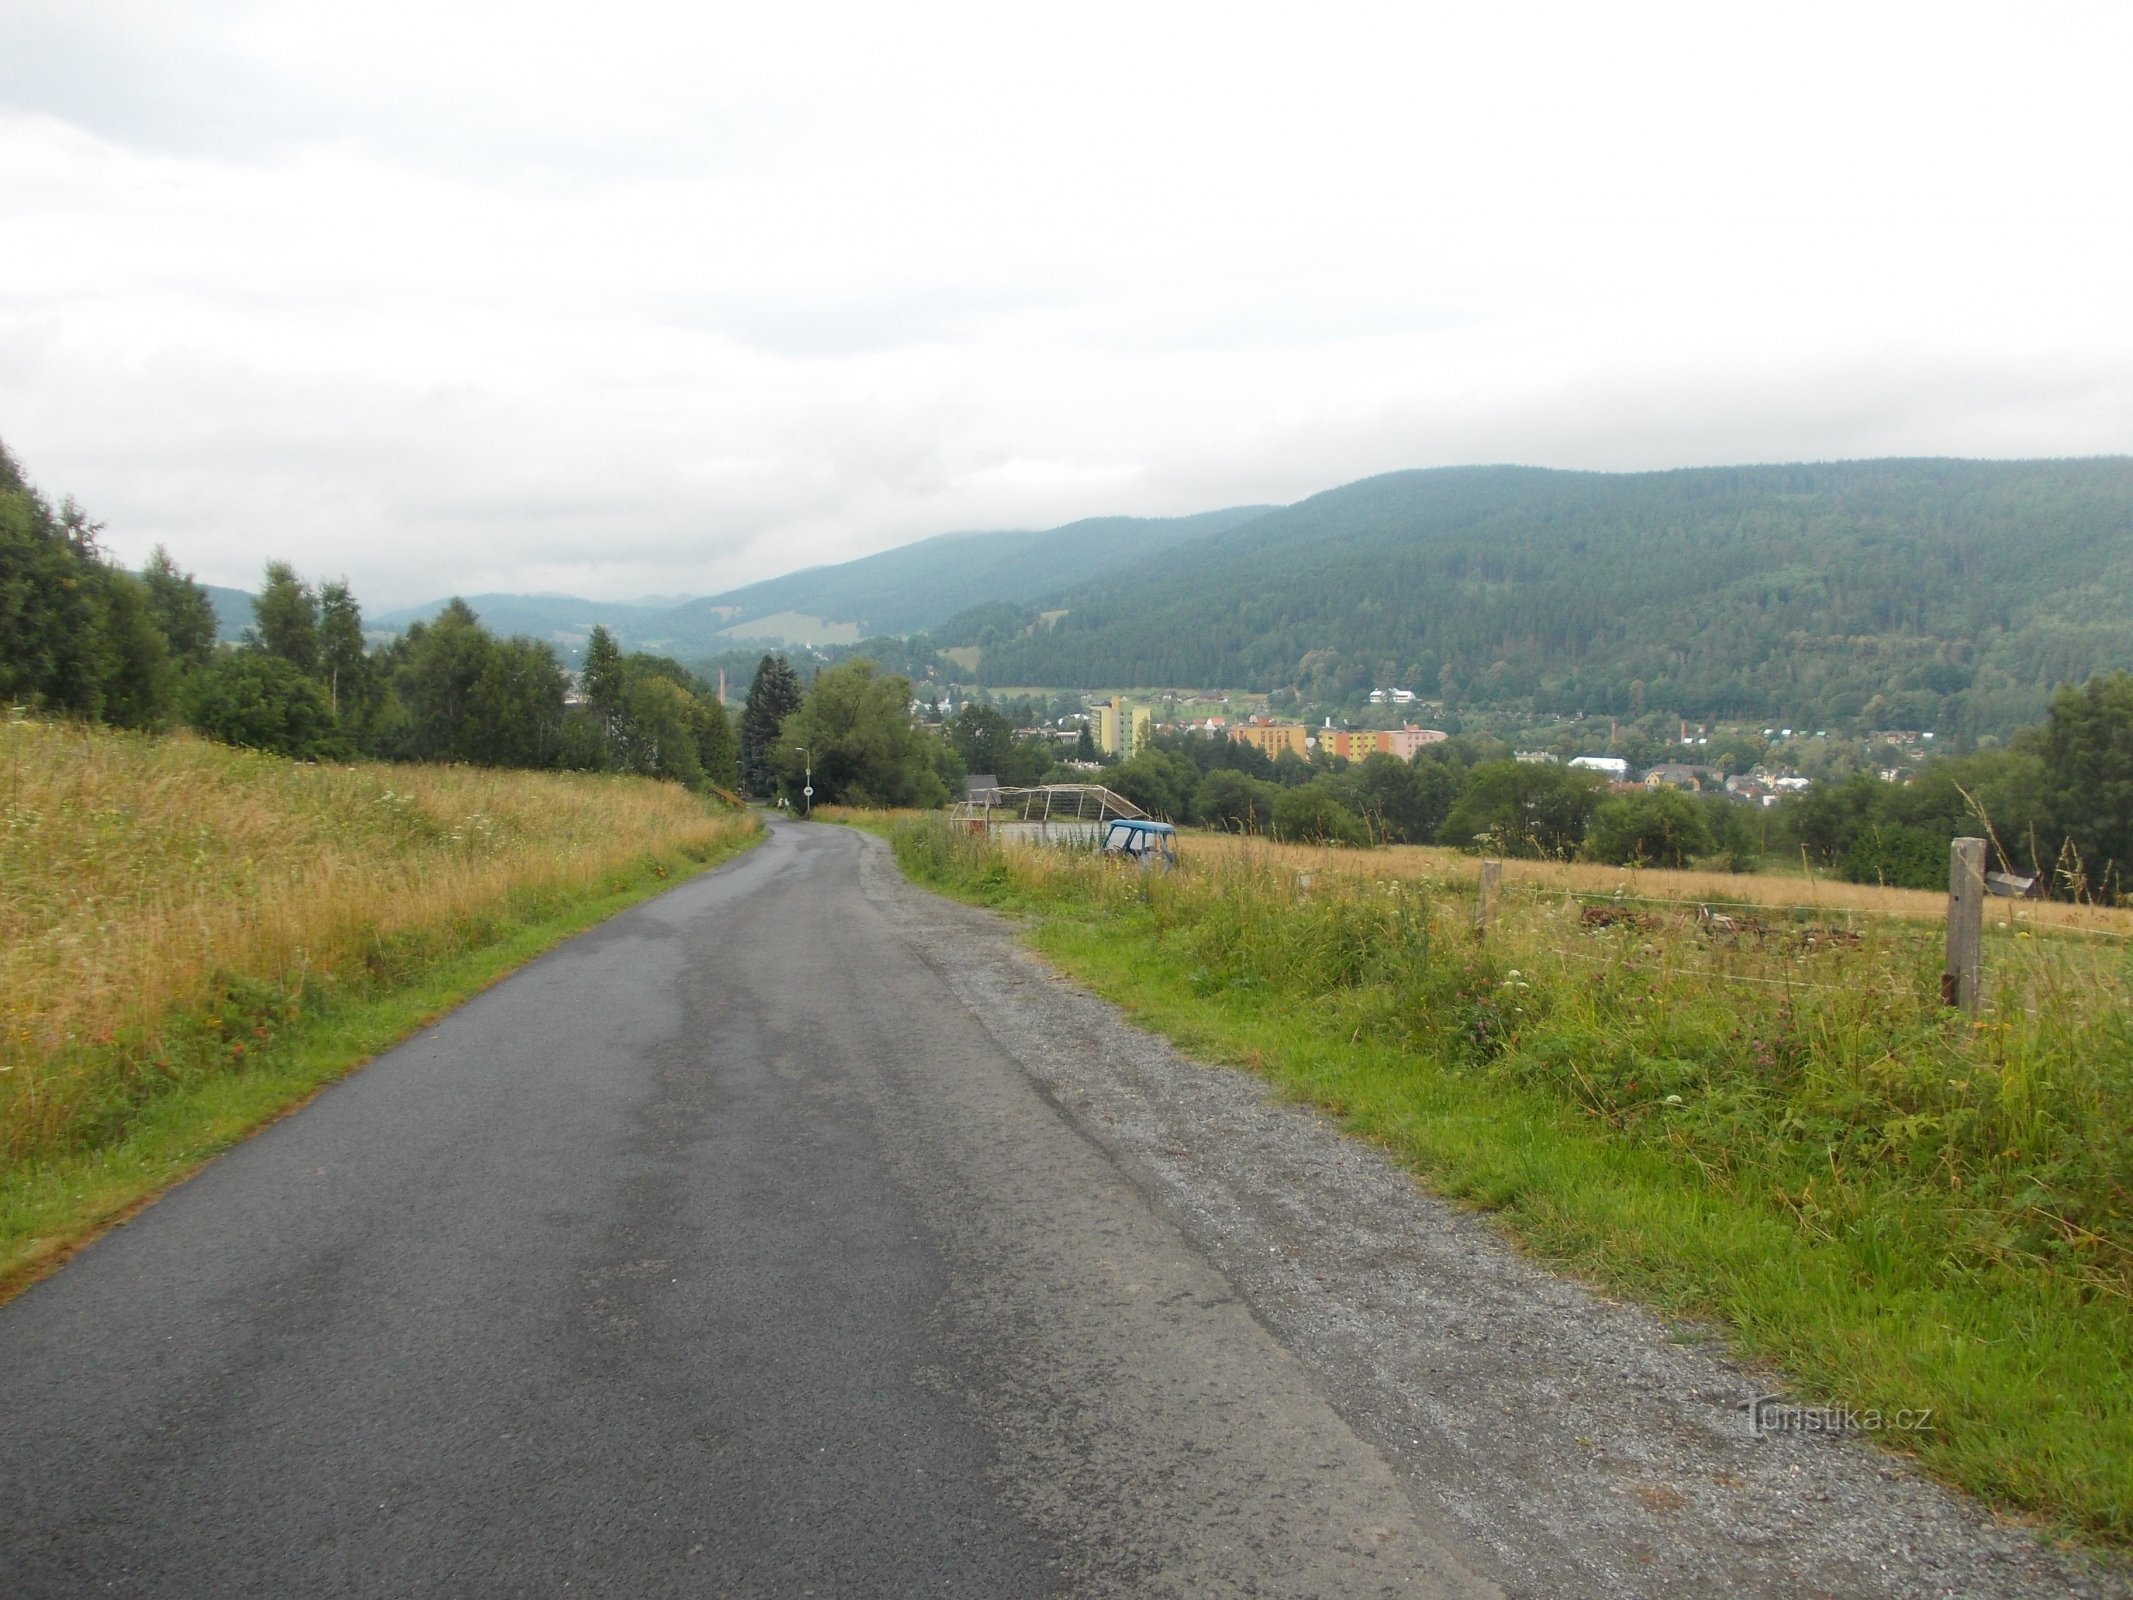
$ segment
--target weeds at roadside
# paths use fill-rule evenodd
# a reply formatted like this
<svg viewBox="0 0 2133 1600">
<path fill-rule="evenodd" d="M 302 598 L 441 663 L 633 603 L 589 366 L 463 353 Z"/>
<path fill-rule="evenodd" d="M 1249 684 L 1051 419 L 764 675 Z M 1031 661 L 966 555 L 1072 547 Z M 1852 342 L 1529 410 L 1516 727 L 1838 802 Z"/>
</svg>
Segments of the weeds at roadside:
<svg viewBox="0 0 2133 1600">
<path fill-rule="evenodd" d="M 1690 906 L 1595 919 L 1557 883 L 1509 883 L 1486 941 L 1475 939 L 1463 880 L 1375 873 L 1378 860 L 1226 848 L 1154 877 L 1067 852 L 1006 849 L 927 821 L 893 829 L 898 857 L 912 877 L 977 901 L 1037 913 L 1039 946 L 1164 1030 L 1259 1070 L 1384 1142 L 1441 1191 L 1498 1209 L 1526 1244 L 1678 1315 L 1724 1319 L 1745 1352 L 1777 1363 L 1816 1399 L 1885 1408 L 1933 1406 L 1942 1426 L 1907 1443 L 1934 1471 L 2007 1507 L 2058 1521 L 2103 1544 L 2133 1545 L 2133 951 L 2121 943 L 1998 929 L 1990 945 L 1987 1009 L 1975 1019 L 1937 1004 L 1938 929 L 1869 917 L 1843 929 L 1764 916 L 1718 927 Z"/>
</svg>

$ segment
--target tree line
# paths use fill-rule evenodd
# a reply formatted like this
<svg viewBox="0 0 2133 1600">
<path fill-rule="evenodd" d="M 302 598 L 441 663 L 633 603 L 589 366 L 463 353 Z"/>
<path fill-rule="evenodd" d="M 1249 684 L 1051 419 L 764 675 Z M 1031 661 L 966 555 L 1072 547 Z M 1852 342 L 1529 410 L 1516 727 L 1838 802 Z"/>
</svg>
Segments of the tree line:
<svg viewBox="0 0 2133 1600">
<path fill-rule="evenodd" d="M 1474 733 L 1425 746 L 1409 761 L 1378 752 L 1359 762 L 1266 752 L 1216 734 L 1166 731 L 1100 775 L 1105 784 L 1156 818 L 1320 845 L 1437 844 L 1490 854 L 1678 867 L 1700 862 L 1746 872 L 1769 860 L 1795 860 L 1854 881 L 1906 887 L 1945 887 L 1951 838 L 1974 833 L 1989 838 L 1996 869 L 2039 878 L 2051 892 L 2107 899 L 2122 897 L 2133 852 L 2133 676 L 2115 674 L 2059 690 L 2045 720 L 2000 748 L 1932 762 L 1908 785 L 1861 774 L 1769 808 L 1662 787 L 1621 790 L 1597 772 L 1516 758 L 1506 742 Z M 989 772 L 1011 786 L 1087 776 L 1064 765 L 1051 739 L 1021 735 L 999 709 L 969 701 L 940 723 L 927 723 L 909 680 L 861 659 L 821 668 L 806 688 L 782 654 L 761 658 L 742 718 L 742 761 L 751 793 L 797 798 L 810 776 L 818 803 L 926 807 L 945 803 L 968 772 Z"/>
<path fill-rule="evenodd" d="M 1862 772 L 1763 810 L 1715 792 L 1693 796 L 1664 786 L 1620 793 L 1600 774 L 1553 763 L 1517 761 L 1503 741 L 1472 734 L 1423 747 L 1410 762 L 1379 752 L 1359 763 L 1306 761 L 1290 752 L 1275 758 L 1217 736 L 1159 734 L 1150 749 L 1107 771 L 1104 782 L 1143 808 L 1172 820 L 1264 833 L 1278 839 L 1341 844 L 1434 843 L 1501 855 L 1681 866 L 1700 860 L 1745 872 L 1770 859 L 1795 860 L 1854 882 L 1945 889 L 1953 837 L 1985 836 L 1995 869 L 2038 880 L 2051 893 L 2109 901 L 2126 897 L 2133 860 L 2133 675 L 2118 672 L 2059 689 L 2044 720 L 1999 748 L 1931 761 L 1907 784 Z"/>
<path fill-rule="evenodd" d="M 380 759 L 627 773 L 728 790 L 739 783 L 736 730 L 713 690 L 676 663 L 658 656 L 622 653 L 603 627 L 592 630 L 576 688 L 551 646 L 541 640 L 496 637 L 460 599 L 378 648 L 367 639 L 360 606 L 345 582 L 311 583 L 282 561 L 267 564 L 247 638 L 236 648 L 218 646 L 216 617 L 206 591 L 160 547 L 138 575 L 110 561 L 99 544 L 100 527 L 69 499 L 54 511 L 0 446 L 0 697 L 66 715 L 144 731 L 186 726 L 226 743 L 308 760 Z"/>
</svg>

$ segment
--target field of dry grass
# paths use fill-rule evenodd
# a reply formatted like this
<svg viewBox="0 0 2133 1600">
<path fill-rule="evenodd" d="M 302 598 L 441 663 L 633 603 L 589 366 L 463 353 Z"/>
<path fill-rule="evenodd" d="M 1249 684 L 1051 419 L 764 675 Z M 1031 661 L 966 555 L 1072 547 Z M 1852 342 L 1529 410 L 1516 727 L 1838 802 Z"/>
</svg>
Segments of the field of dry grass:
<svg viewBox="0 0 2133 1600">
<path fill-rule="evenodd" d="M 1766 875 L 1622 867 L 1514 859 L 1503 862 L 1504 882 L 1585 897 L 1606 896 L 1696 906 L 1793 909 L 1816 914 L 1940 921 L 1947 911 L 1945 894 L 1851 883 L 1827 876 Z M 1213 860 L 1257 860 L 1302 872 L 1371 880 L 1400 879 L 1447 885 L 1478 880 L 1478 858 L 1446 848 L 1399 846 L 1363 851 L 1276 844 L 1263 839 L 1211 833 L 1191 835 L 1186 848 Z M 2133 939 L 2133 910 L 2047 901 L 1989 901 L 1987 923 L 1996 929 L 2055 928 Z"/>
<path fill-rule="evenodd" d="M 436 949 L 478 943 L 484 929 L 537 903 L 597 891 L 610 876 L 651 856 L 701 861 L 728 848 L 757 825 L 668 784 L 587 776 L 377 765 L 312 767 L 181 737 L 155 738 L 18 720 L 0 723 L 0 1147 L 10 1160 L 67 1145 L 93 1119 L 151 1090 L 156 1074 L 175 1074 L 179 1026 L 221 1025 L 216 1051 L 236 1065 L 307 995 Z M 241 990 L 241 1019 L 223 1003 Z"/>
</svg>

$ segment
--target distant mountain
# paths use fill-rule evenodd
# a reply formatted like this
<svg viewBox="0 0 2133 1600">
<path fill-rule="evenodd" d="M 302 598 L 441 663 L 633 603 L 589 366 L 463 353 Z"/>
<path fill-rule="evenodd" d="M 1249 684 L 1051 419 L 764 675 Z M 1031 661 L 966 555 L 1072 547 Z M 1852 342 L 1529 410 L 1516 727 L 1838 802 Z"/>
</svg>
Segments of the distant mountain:
<svg viewBox="0 0 2133 1600">
<path fill-rule="evenodd" d="M 219 640 L 231 643 L 239 642 L 255 620 L 253 593 L 243 590 L 211 584 L 200 584 L 206 592 L 217 619 Z"/>
<path fill-rule="evenodd" d="M 847 563 L 818 567 L 672 606 L 599 602 L 574 597 L 491 594 L 464 597 L 491 632 L 539 638 L 570 652 L 598 624 L 606 626 L 623 646 L 691 661 L 755 645 L 851 644 L 866 636 L 920 632 L 983 600 L 1022 604 L 1043 592 L 1244 524 L 1268 508 L 1246 507 L 1171 519 L 1095 518 L 1051 530 L 943 535 Z M 437 614 L 447 601 L 366 615 L 368 626 L 398 631 Z"/>
<path fill-rule="evenodd" d="M 675 612 L 677 619 L 693 610 L 730 612 L 721 626 L 728 639 L 789 637 L 791 616 L 847 623 L 852 638 L 926 631 L 967 608 L 989 601 L 1023 602 L 1185 544 L 1238 527 L 1268 513 L 1269 507 L 1241 507 L 1167 519 L 1120 517 L 1088 519 L 1045 531 L 949 534 L 838 565 L 812 568 L 703 599 Z"/>
<path fill-rule="evenodd" d="M 654 626 L 668 614 L 668 609 L 628 603 L 594 601 L 572 596 L 524 595 L 489 593 L 462 597 L 492 633 L 504 636 L 525 636 L 560 644 L 584 639 L 594 625 L 603 624 L 620 638 Z M 365 615 L 366 627 L 399 631 L 418 621 L 432 620 L 449 601 L 440 598 L 421 605 Z"/>
<path fill-rule="evenodd" d="M 1009 614 L 978 612 L 942 631 L 952 636 L 980 618 L 978 679 L 996 685 L 1294 688 L 1305 701 L 1356 702 L 1370 687 L 1404 687 L 1451 704 L 1555 713 L 1782 719 L 1795 724 L 2001 732 L 2037 719 L 2053 684 L 2133 665 L 2133 458 L 2021 462 L 1911 460 L 1608 474 L 1502 467 L 1401 472 L 1361 481 L 1038 596 Z"/>
</svg>

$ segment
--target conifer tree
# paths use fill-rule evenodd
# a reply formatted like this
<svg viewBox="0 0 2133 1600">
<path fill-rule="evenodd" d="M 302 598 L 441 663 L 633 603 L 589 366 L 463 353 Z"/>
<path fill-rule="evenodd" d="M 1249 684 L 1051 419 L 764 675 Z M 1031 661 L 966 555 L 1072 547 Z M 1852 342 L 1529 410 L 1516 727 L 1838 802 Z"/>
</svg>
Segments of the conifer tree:
<svg viewBox="0 0 2133 1600">
<path fill-rule="evenodd" d="M 751 795 L 768 795 L 776 785 L 775 757 L 780 724 L 802 704 L 803 694 L 797 675 L 783 654 L 766 654 L 760 661 L 741 715 L 740 756 L 744 786 Z"/>
<path fill-rule="evenodd" d="M 628 712 L 629 678 L 620 648 L 604 625 L 595 625 L 588 639 L 578 681 L 599 726 L 606 762 L 616 764 L 617 744 L 622 741 L 625 730 L 618 726 Z"/>
</svg>

